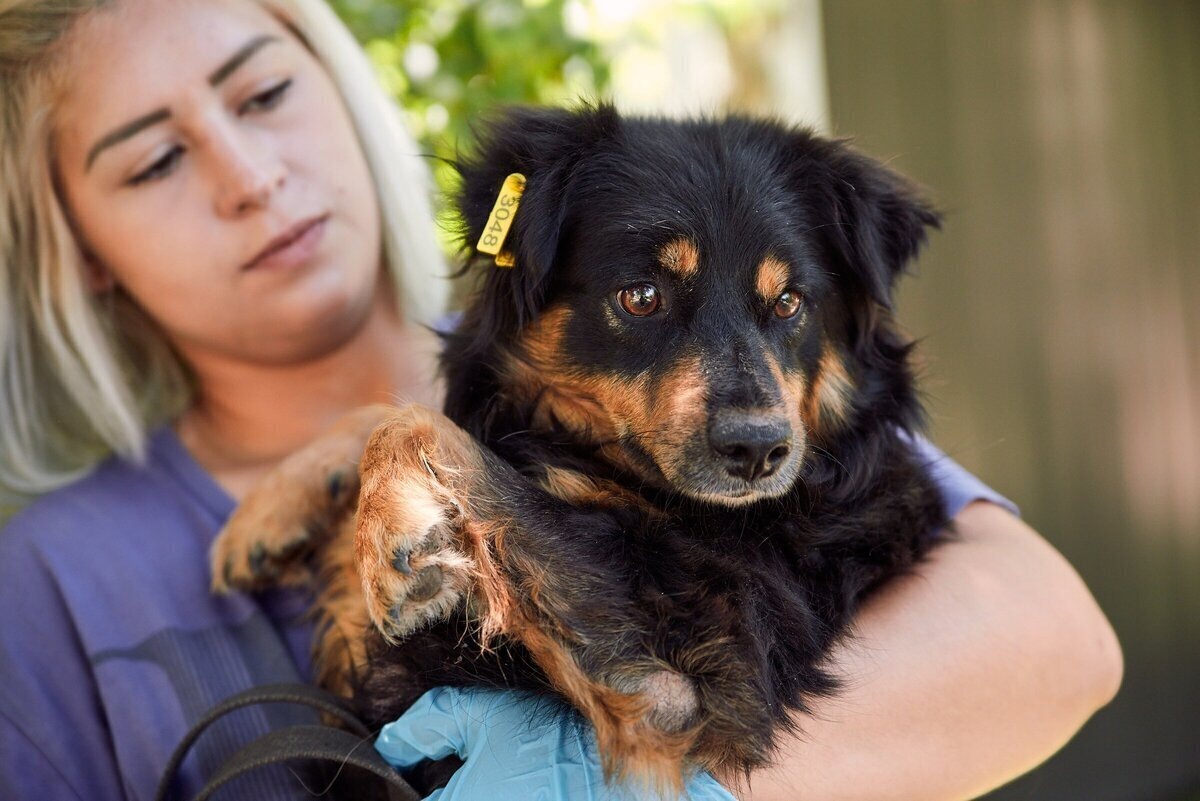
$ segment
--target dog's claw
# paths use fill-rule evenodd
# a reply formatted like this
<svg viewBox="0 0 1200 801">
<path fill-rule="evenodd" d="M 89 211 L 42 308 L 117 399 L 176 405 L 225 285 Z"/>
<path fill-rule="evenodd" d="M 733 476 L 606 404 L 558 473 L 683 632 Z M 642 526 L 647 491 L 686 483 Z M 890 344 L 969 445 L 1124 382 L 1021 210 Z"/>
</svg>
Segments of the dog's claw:
<svg viewBox="0 0 1200 801">
<path fill-rule="evenodd" d="M 271 555 L 274 561 L 286 563 L 292 561 L 308 549 L 314 538 L 313 530 L 305 526 L 299 535 Z"/>
<path fill-rule="evenodd" d="M 246 564 L 250 579 L 255 582 L 276 580 L 280 577 L 285 566 L 297 560 L 298 556 L 306 550 L 312 539 L 311 531 L 305 530 L 301 536 L 295 538 L 278 551 L 271 551 L 263 543 L 256 543 L 246 557 Z M 232 562 L 227 560 L 224 570 L 226 584 L 231 584 L 235 573 Z"/>
<path fill-rule="evenodd" d="M 402 548 L 397 548 L 394 554 L 392 562 L 392 567 L 398 572 L 406 576 L 412 576 L 412 569 L 409 560 L 411 552 Z"/>
<path fill-rule="evenodd" d="M 344 473 L 339 470 L 332 473 L 327 480 L 327 486 L 330 502 L 337 502 L 346 485 Z"/>
<path fill-rule="evenodd" d="M 252 548 L 248 556 L 248 565 L 251 574 L 256 577 L 261 575 L 266 562 L 266 549 L 261 543 L 257 543 Z"/>
</svg>

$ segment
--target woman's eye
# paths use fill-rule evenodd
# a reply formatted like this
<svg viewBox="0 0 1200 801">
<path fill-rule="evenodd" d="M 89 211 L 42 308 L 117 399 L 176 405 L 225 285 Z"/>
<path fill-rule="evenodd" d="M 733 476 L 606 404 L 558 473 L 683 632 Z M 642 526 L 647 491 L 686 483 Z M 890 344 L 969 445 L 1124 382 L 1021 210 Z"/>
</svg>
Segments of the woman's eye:
<svg viewBox="0 0 1200 801">
<path fill-rule="evenodd" d="M 638 283 L 620 290 L 617 295 L 617 301 L 621 308 L 631 315 L 638 317 L 646 317 L 656 312 L 661 307 L 661 297 L 657 287 L 649 283 Z"/>
<path fill-rule="evenodd" d="M 801 307 L 802 297 L 798 291 L 792 290 L 787 290 L 780 295 L 777 299 L 774 306 L 774 313 L 778 318 L 785 319 L 793 318 L 797 314 Z"/>
<path fill-rule="evenodd" d="M 167 176 L 173 171 L 183 153 L 183 147 L 175 146 L 146 169 L 132 177 L 127 183 L 132 186 L 136 186 L 146 182 L 158 180 Z"/>
<path fill-rule="evenodd" d="M 239 109 L 239 113 L 244 113 L 256 111 L 268 111 L 278 106 L 292 84 L 292 79 L 289 78 L 267 90 L 250 98 Z"/>
</svg>

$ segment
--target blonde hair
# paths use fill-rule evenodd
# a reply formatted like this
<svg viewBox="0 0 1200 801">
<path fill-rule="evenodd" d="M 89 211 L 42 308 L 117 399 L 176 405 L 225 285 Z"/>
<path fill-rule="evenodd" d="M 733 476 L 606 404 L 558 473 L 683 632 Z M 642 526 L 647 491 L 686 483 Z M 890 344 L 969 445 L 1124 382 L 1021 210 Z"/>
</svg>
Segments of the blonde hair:
<svg viewBox="0 0 1200 801">
<path fill-rule="evenodd" d="M 84 258 L 55 189 L 50 147 L 52 99 L 57 54 L 54 47 L 81 16 L 110 4 L 111 0 L 0 0 L 0 522 L 31 497 L 64 485 L 90 470 L 104 456 L 114 453 L 136 461 L 143 458 L 148 430 L 184 410 L 192 394 L 188 372 L 159 330 L 121 291 L 98 295 L 86 287 Z M 393 101 L 384 93 L 364 52 L 324 0 L 258 0 L 297 33 L 329 73 L 343 99 L 372 174 L 383 224 L 384 256 L 406 319 L 428 323 L 443 312 L 449 291 L 443 255 L 434 233 L 430 177 Z"/>
</svg>

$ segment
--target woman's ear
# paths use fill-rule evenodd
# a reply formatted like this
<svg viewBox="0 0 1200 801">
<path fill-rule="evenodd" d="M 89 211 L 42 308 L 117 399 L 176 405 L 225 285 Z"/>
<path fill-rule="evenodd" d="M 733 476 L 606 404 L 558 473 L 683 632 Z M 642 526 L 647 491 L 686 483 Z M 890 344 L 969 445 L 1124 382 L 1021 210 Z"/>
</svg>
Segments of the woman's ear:
<svg viewBox="0 0 1200 801">
<path fill-rule="evenodd" d="M 107 294 L 116 288 L 116 279 L 110 269 L 105 265 L 87 248 L 81 250 L 82 260 L 83 277 L 88 290 L 95 295 Z"/>
</svg>

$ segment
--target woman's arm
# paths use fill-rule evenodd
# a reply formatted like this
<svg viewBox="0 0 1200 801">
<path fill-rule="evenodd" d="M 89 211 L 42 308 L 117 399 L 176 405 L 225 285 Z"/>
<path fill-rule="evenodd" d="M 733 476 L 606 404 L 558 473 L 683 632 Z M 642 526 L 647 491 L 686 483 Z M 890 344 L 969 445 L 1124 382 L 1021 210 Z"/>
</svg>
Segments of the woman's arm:
<svg viewBox="0 0 1200 801">
<path fill-rule="evenodd" d="M 974 798 L 1026 772 L 1061 748 L 1093 713 L 1113 698 L 1121 681 L 1123 661 L 1115 633 L 1076 572 L 1044 539 L 1014 515 L 992 503 L 974 502 L 954 517 L 959 537 L 940 546 L 912 574 L 890 581 L 865 604 L 856 622 L 856 635 L 838 649 L 833 660 L 847 680 L 843 690 L 802 720 L 803 735 L 786 739 L 772 767 L 753 773 L 748 787 L 730 778 L 738 798 L 836 801 L 941 800 Z"/>
</svg>

